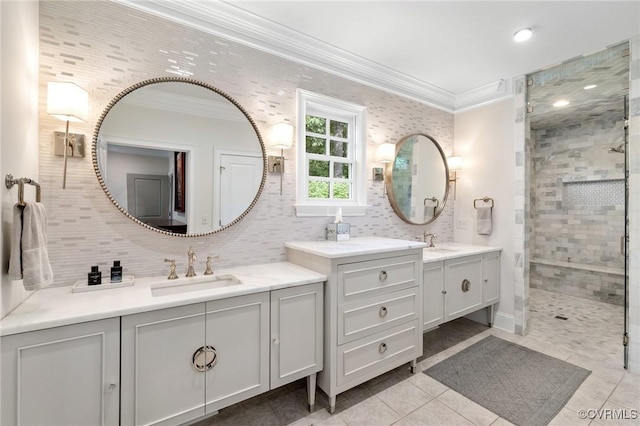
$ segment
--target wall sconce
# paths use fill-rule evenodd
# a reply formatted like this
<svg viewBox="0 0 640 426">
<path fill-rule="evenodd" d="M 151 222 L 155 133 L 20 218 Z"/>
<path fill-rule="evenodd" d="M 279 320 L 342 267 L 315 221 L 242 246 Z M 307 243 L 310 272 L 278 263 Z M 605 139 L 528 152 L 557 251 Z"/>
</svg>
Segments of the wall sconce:
<svg viewBox="0 0 640 426">
<path fill-rule="evenodd" d="M 278 123 L 271 127 L 269 138 L 269 145 L 271 148 L 280 149 L 281 153 L 280 156 L 268 156 L 268 169 L 270 173 L 280 173 L 280 195 L 282 195 L 282 189 L 285 159 L 284 154 L 284 149 L 288 149 L 293 145 L 294 131 L 294 127 L 287 123 Z"/>
<path fill-rule="evenodd" d="M 76 140 L 81 136 L 83 140 L 85 135 L 74 135 L 70 139 L 69 130 L 69 122 L 82 122 L 87 120 L 88 112 L 88 93 L 83 89 L 71 82 L 48 82 L 47 109 L 47 113 L 52 116 L 61 120 L 66 121 L 66 128 L 63 141 L 63 153 L 64 159 L 63 178 L 62 189 L 66 188 L 67 161 L 68 153 L 68 149 L 71 148 L 71 155 L 75 157 L 76 145 Z"/>
<path fill-rule="evenodd" d="M 462 170 L 462 157 L 453 154 L 447 158 L 447 162 L 449 170 L 449 182 L 453 182 L 454 194 L 453 200 L 457 199 L 456 198 L 456 191 L 457 171 Z"/>
<path fill-rule="evenodd" d="M 396 145 L 389 143 L 385 143 L 378 145 L 377 151 L 378 161 L 386 164 L 394 161 L 395 157 L 395 153 Z"/>
</svg>

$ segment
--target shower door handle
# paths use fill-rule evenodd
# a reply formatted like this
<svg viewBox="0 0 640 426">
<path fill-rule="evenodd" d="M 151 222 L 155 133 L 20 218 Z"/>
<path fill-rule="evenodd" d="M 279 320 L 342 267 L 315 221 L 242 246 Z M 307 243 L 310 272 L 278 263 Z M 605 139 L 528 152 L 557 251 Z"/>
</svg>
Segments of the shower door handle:
<svg viewBox="0 0 640 426">
<path fill-rule="evenodd" d="M 623 256 L 625 256 L 625 251 L 626 237 L 627 236 L 623 235 L 620 240 L 620 254 Z"/>
</svg>

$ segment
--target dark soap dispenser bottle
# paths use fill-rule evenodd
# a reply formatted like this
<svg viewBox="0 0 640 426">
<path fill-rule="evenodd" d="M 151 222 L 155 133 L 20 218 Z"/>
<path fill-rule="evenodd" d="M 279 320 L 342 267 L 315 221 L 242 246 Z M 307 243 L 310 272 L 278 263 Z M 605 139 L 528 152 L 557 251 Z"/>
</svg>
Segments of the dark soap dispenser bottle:
<svg viewBox="0 0 640 426">
<path fill-rule="evenodd" d="M 88 285 L 96 285 L 101 284 L 101 276 L 102 272 L 99 271 L 99 267 L 97 266 L 92 266 L 91 268 L 91 272 L 88 273 Z"/>
<path fill-rule="evenodd" d="M 111 267 L 111 272 L 110 281 L 113 283 L 117 283 L 122 282 L 122 268 L 119 260 L 115 260 L 112 269 Z"/>
</svg>

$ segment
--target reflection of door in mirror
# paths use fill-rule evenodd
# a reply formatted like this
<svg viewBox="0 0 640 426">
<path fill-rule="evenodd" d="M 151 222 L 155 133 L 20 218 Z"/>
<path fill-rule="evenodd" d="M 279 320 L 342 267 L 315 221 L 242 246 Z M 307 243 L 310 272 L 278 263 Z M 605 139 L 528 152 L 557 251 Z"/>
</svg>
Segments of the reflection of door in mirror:
<svg viewBox="0 0 640 426">
<path fill-rule="evenodd" d="M 263 171 L 263 160 L 261 156 L 251 155 L 235 155 L 231 153 L 220 153 L 219 159 L 220 165 L 220 180 L 219 223 L 222 226 L 231 222 L 246 210 L 246 206 L 251 203 L 260 184 L 260 177 Z"/>
<path fill-rule="evenodd" d="M 144 148 L 144 143 L 129 140 L 125 142 L 121 140 L 111 143 L 108 136 L 103 144 L 104 150 L 102 156 L 107 159 L 107 170 L 105 182 L 111 189 L 111 193 L 115 200 L 135 217 L 142 222 L 154 227 L 177 233 L 186 233 L 188 226 L 187 214 L 174 210 L 172 199 L 173 191 L 171 187 L 171 179 L 176 175 L 175 162 L 176 152 L 170 149 Z M 186 167 L 187 155 L 184 156 L 183 172 Z"/>
</svg>

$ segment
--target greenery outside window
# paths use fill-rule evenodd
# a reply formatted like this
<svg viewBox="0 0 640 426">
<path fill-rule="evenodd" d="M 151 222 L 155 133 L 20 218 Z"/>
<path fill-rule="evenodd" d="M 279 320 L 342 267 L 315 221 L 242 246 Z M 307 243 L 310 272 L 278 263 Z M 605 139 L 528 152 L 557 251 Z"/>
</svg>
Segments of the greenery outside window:
<svg viewBox="0 0 640 426">
<path fill-rule="evenodd" d="M 297 216 L 333 216 L 340 207 L 344 216 L 363 216 L 366 212 L 366 145 L 365 136 L 366 128 L 364 107 L 299 89 L 297 95 L 298 106 L 297 129 L 297 198 L 295 206 Z"/>
</svg>

